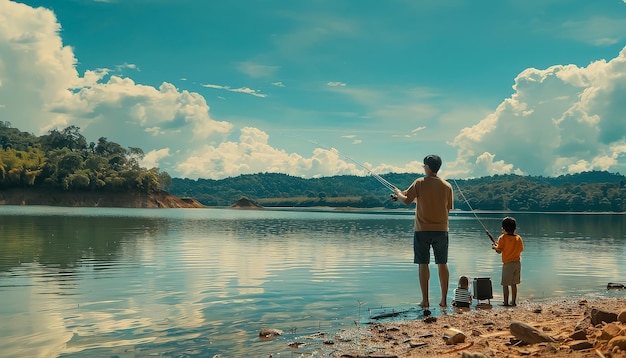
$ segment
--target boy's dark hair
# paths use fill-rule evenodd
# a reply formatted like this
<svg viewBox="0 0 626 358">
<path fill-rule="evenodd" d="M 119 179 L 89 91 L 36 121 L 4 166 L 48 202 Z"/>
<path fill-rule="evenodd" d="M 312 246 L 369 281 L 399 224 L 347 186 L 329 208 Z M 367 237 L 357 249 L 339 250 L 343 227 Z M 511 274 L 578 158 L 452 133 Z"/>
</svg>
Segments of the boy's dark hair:
<svg viewBox="0 0 626 358">
<path fill-rule="evenodd" d="M 427 156 L 426 156 L 423 161 L 424 165 L 428 165 L 430 169 L 433 173 L 437 173 L 440 168 L 442 164 L 442 159 L 437 155 L 432 154 Z"/>
<path fill-rule="evenodd" d="M 516 229 L 516 221 L 514 218 L 510 217 L 505 217 L 502 222 L 502 228 L 508 233 L 514 233 Z"/>
</svg>

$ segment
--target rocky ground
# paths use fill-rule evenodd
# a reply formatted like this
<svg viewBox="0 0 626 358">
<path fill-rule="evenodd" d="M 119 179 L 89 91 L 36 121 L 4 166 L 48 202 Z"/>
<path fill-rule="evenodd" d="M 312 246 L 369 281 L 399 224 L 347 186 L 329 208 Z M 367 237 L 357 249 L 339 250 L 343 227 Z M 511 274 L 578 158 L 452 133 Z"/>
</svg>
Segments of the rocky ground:
<svg viewBox="0 0 626 358">
<path fill-rule="evenodd" d="M 515 307 L 501 307 L 484 304 L 463 310 L 448 308 L 434 315 L 420 315 L 415 319 L 396 319 L 392 316 L 385 322 L 374 320 L 368 325 L 341 331 L 334 334 L 320 333 L 289 344 L 300 357 L 316 356 L 350 358 L 455 357 L 472 358 L 495 357 L 572 357 L 576 358 L 591 357 L 626 357 L 626 296 L 617 298 L 556 300 L 543 302 L 523 302 Z M 322 346 L 315 349 L 311 350 L 312 340 L 317 340 Z M 266 331 L 259 334 L 264 337 Z"/>
<path fill-rule="evenodd" d="M 373 323 L 357 330 L 339 332 L 332 341 L 327 342 L 329 357 L 465 357 L 469 358 L 490 357 L 626 357 L 626 298 L 609 298 L 594 300 L 564 300 L 540 303 L 526 302 L 514 307 L 492 307 L 487 305 L 466 311 L 448 309 L 440 315 L 413 320 Z"/>
</svg>

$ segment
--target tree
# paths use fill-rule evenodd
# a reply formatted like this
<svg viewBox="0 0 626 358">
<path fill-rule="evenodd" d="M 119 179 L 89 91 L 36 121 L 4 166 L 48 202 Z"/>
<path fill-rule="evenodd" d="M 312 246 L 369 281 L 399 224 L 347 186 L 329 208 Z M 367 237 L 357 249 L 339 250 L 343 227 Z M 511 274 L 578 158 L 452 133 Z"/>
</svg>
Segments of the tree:
<svg viewBox="0 0 626 358">
<path fill-rule="evenodd" d="M 49 150 L 67 148 L 72 151 L 75 150 L 79 151 L 87 149 L 87 143 L 85 137 L 80 132 L 80 128 L 73 125 L 67 127 L 61 131 L 54 129 L 49 131 L 47 135 L 42 136 L 40 140 L 43 150 Z"/>
</svg>

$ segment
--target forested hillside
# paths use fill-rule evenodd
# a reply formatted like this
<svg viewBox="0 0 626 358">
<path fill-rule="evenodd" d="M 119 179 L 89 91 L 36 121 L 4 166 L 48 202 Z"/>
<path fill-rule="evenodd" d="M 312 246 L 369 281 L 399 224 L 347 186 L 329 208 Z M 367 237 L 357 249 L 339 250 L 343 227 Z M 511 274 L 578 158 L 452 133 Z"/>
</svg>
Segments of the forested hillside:
<svg viewBox="0 0 626 358">
<path fill-rule="evenodd" d="M 139 191 L 147 193 L 158 191 L 171 183 L 171 179 L 167 173 L 161 172 L 156 168 L 148 169 L 140 167 L 139 162 L 145 153 L 139 148 L 124 148 L 119 144 L 102 137 L 96 142 L 87 143 L 86 139 L 80 132 L 78 127 L 70 126 L 60 131 L 55 129 L 39 137 L 11 127 L 10 122 L 0 122 L 0 189 L 17 188 L 41 188 L 71 191 Z"/>
<path fill-rule="evenodd" d="M 551 211 L 592 212 L 626 212 L 626 176 L 600 171 L 595 171 L 553 178 L 510 175 L 499 175 L 468 180 L 456 179 L 448 179 L 455 191 L 455 208 L 469 211 L 469 207 L 460 194 L 462 192 L 474 210 Z M 283 174 L 267 173 L 259 173 L 220 180 L 200 179 L 196 180 L 173 178 L 170 192 L 178 196 L 191 197 L 206 205 L 215 206 L 226 206 L 244 196 L 265 206 L 319 206 L 373 208 L 377 207 L 400 208 L 405 206 L 389 200 L 390 191 L 371 176 L 340 176 L 306 179 Z M 418 175 L 412 173 L 400 174 L 382 174 L 385 179 L 401 189 L 407 188 Z"/>
</svg>

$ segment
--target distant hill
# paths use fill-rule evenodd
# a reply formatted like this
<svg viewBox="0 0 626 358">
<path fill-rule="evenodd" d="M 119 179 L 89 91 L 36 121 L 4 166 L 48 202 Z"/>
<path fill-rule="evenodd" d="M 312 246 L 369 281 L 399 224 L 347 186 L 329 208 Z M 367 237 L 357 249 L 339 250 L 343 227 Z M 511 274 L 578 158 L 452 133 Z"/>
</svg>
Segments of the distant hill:
<svg viewBox="0 0 626 358">
<path fill-rule="evenodd" d="M 602 170 L 554 177 L 507 175 L 498 175 L 473 179 L 448 179 L 455 191 L 455 208 L 469 211 L 469 206 L 463 200 L 459 192 L 459 188 L 475 210 L 549 211 L 582 212 L 626 212 L 626 177 L 618 173 L 610 173 Z M 169 190 L 172 194 L 183 197 L 191 197 L 208 206 L 229 206 L 244 196 L 266 207 L 273 206 L 318 206 L 372 208 L 404 208 L 405 206 L 389 200 L 390 191 L 371 176 L 354 176 L 348 175 L 306 179 L 278 173 L 259 173 L 242 175 L 221 180 L 203 179 L 194 180 L 190 179 L 173 178 Z M 414 173 L 389 173 L 381 176 L 402 190 L 408 187 L 418 175 Z"/>
</svg>

